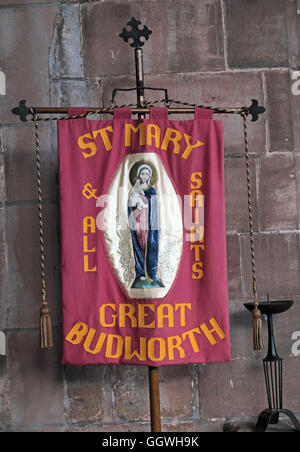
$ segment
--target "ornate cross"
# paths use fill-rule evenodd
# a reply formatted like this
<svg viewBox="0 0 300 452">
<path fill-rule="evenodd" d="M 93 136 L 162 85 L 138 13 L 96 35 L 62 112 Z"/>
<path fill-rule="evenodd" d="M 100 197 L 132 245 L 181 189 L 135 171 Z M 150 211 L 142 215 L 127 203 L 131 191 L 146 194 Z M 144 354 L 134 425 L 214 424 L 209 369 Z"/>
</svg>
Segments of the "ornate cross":
<svg viewBox="0 0 300 452">
<path fill-rule="evenodd" d="M 127 43 L 130 38 L 134 40 L 133 41 L 130 45 L 131 47 L 138 48 L 142 47 L 148 39 L 152 31 L 148 29 L 148 27 L 144 25 L 143 28 L 139 27 L 141 24 L 141 22 L 133 17 L 132 18 L 132 19 L 126 24 L 132 28 L 130 29 L 132 30 L 128 31 L 125 26 L 122 31 L 123 32 L 118 35 L 126 41 Z M 141 41 L 141 37 L 145 37 L 145 41 Z"/>
</svg>

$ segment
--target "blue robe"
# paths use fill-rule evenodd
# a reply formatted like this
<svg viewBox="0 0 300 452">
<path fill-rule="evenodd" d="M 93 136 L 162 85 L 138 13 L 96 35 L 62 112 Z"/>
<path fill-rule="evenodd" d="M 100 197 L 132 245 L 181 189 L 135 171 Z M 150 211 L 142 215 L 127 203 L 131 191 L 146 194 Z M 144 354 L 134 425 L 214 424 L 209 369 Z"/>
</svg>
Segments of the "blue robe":
<svg viewBox="0 0 300 452">
<path fill-rule="evenodd" d="M 159 231 L 158 212 L 158 204 L 155 190 L 151 185 L 148 189 L 144 190 L 144 194 L 148 201 L 148 221 L 147 242 L 146 251 L 144 252 L 141 246 L 137 235 L 134 218 L 132 213 L 137 207 L 128 207 L 129 223 L 131 231 L 133 250 L 134 252 L 136 277 L 132 287 L 161 287 L 163 286 L 161 282 L 157 280 L 158 254 Z M 142 277 L 146 278 L 146 282 L 136 282 Z"/>
</svg>

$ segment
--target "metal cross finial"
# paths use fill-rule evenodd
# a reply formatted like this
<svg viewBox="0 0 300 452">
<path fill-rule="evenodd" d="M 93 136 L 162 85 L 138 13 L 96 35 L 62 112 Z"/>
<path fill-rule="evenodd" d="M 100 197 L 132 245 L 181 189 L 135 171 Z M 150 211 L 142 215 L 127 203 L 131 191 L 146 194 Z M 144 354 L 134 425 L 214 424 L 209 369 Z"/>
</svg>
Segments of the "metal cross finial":
<svg viewBox="0 0 300 452">
<path fill-rule="evenodd" d="M 26 100 L 23 100 L 19 101 L 19 106 L 12 109 L 12 113 L 18 116 L 19 116 L 21 121 L 25 122 L 27 121 L 27 117 L 30 113 L 30 107 L 29 109 L 26 105 Z"/>
<path fill-rule="evenodd" d="M 143 46 L 146 40 L 148 40 L 150 35 L 152 31 L 148 29 L 148 27 L 144 25 L 143 28 L 138 28 L 141 24 L 141 22 L 133 17 L 132 18 L 132 19 L 126 24 L 132 28 L 130 29 L 132 30 L 128 31 L 125 26 L 122 31 L 123 32 L 118 35 L 126 41 L 127 43 L 130 38 L 134 40 L 133 41 L 130 45 L 130 46 L 135 48 L 139 48 Z M 145 41 L 141 41 L 141 37 L 145 37 Z"/>
<path fill-rule="evenodd" d="M 252 121 L 254 122 L 258 120 L 259 119 L 259 115 L 265 112 L 265 108 L 261 106 L 259 106 L 258 102 L 256 99 L 252 99 L 252 103 L 248 110 L 250 115 L 252 116 Z"/>
</svg>

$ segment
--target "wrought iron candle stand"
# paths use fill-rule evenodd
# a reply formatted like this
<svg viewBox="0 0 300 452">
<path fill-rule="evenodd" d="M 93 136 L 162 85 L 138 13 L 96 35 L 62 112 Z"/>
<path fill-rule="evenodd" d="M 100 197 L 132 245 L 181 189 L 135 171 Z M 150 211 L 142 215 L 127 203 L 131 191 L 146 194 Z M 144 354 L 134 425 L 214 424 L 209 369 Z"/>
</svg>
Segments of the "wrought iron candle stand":
<svg viewBox="0 0 300 452">
<path fill-rule="evenodd" d="M 293 301 L 286 300 L 280 301 L 269 301 L 269 298 L 268 301 L 259 303 L 259 308 L 262 314 L 267 314 L 268 332 L 268 351 L 267 356 L 263 359 L 263 363 L 266 387 L 268 403 L 268 409 L 264 410 L 259 416 L 255 429 L 255 432 L 265 432 L 269 424 L 277 424 L 279 421 L 279 416 L 281 413 L 287 416 L 291 421 L 297 432 L 300 432 L 300 425 L 296 417 L 291 410 L 283 409 L 282 376 L 282 365 L 283 359 L 279 357 L 276 349 L 273 325 L 273 314 L 277 314 L 285 312 L 293 305 Z M 251 312 L 254 308 L 253 303 L 245 303 L 245 307 Z"/>
</svg>

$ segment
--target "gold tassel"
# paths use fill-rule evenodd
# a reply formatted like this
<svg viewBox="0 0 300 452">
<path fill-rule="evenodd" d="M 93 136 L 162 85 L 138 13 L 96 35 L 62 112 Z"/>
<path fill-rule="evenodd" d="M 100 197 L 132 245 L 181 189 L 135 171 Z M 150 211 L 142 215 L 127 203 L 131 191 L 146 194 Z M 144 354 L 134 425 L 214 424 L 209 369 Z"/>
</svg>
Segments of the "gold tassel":
<svg viewBox="0 0 300 452">
<path fill-rule="evenodd" d="M 40 334 L 41 348 L 44 349 L 51 349 L 53 346 L 53 338 L 52 333 L 51 320 L 49 310 L 46 302 L 44 301 L 40 311 Z"/>
<path fill-rule="evenodd" d="M 263 350 L 264 347 L 262 335 L 262 327 L 261 312 L 258 308 L 256 305 L 252 312 L 253 320 L 253 344 L 254 350 Z"/>
</svg>

